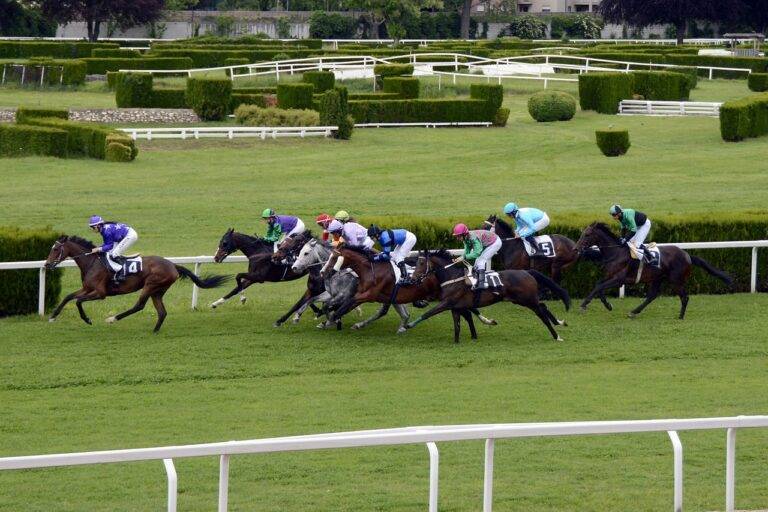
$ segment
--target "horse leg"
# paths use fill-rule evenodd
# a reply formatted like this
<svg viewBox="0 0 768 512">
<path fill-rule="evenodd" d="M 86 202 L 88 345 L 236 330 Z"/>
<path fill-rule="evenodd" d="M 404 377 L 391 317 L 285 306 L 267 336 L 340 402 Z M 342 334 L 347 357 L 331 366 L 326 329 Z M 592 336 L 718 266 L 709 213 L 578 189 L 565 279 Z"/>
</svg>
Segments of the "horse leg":
<svg viewBox="0 0 768 512">
<path fill-rule="evenodd" d="M 552 336 L 555 341 L 564 341 L 558 334 L 555 330 L 551 322 L 549 317 L 546 312 L 546 306 L 542 303 L 540 303 L 536 306 L 528 306 L 541 320 L 545 325 L 550 332 Z"/>
<path fill-rule="evenodd" d="M 106 322 L 111 324 L 128 316 L 136 313 L 144 309 L 145 306 L 151 295 L 144 289 L 135 305 L 131 308 L 123 312 L 111 317 L 106 318 Z"/>
<path fill-rule="evenodd" d="M 153 332 L 156 333 L 159 331 L 167 315 L 167 312 L 162 299 L 167 289 L 152 295 L 153 304 L 158 314 L 158 318 L 155 326 Z"/>
<path fill-rule="evenodd" d="M 639 314 L 646 307 L 654 300 L 656 299 L 659 294 L 661 286 L 661 279 L 659 278 L 651 283 L 648 290 L 645 300 L 637 307 L 628 314 L 628 318 L 633 318 Z"/>
<path fill-rule="evenodd" d="M 612 311 L 612 304 L 608 301 L 604 291 L 600 291 L 598 295 L 599 298 L 601 302 L 608 311 Z"/>
<path fill-rule="evenodd" d="M 310 303 L 309 306 L 316 315 L 320 315 L 322 312 L 322 310 L 312 303 Z"/>
<path fill-rule="evenodd" d="M 566 321 L 564 320 L 560 320 L 550 311 L 546 305 L 547 304 L 542 304 L 543 307 L 544 305 L 544 311 L 552 323 L 561 326 L 567 327 L 568 325 Z"/>
<path fill-rule="evenodd" d="M 401 323 L 398 329 L 397 333 L 402 333 L 406 331 L 406 326 L 410 317 L 407 307 L 403 304 L 393 304 L 395 309 L 400 316 L 401 320 Z"/>
<path fill-rule="evenodd" d="M 472 340 L 476 341 L 478 338 L 472 314 L 467 310 L 461 310 L 461 315 L 467 323 L 470 330 L 471 338 Z"/>
<path fill-rule="evenodd" d="M 497 321 L 493 319 L 485 317 L 485 316 L 481 314 L 479 310 L 477 308 L 473 308 L 469 310 L 467 311 L 469 311 L 477 317 L 483 324 L 488 325 L 498 325 Z"/>
<path fill-rule="evenodd" d="M 243 286 L 243 280 L 247 274 L 240 273 L 236 275 L 235 279 L 237 284 L 230 292 L 213 302 L 210 307 L 214 309 L 225 302 L 232 297 L 243 290 L 249 285 Z"/>
<path fill-rule="evenodd" d="M 48 320 L 49 322 L 53 322 L 61 312 L 64 306 L 73 299 L 79 295 L 77 294 L 83 293 L 84 289 L 82 288 L 75 292 L 68 294 L 54 310 L 51 314 Z"/>
<path fill-rule="evenodd" d="M 293 305 L 289 311 L 278 319 L 273 325 L 275 327 L 280 327 L 293 313 L 301 308 L 305 303 L 311 299 L 310 291 L 307 289 L 297 302 Z"/>
<path fill-rule="evenodd" d="M 689 299 L 687 291 L 683 283 L 681 283 L 675 287 L 675 291 L 680 298 L 681 303 L 681 307 L 679 317 L 680 321 L 684 319 Z"/>
<path fill-rule="evenodd" d="M 444 300 L 439 303 L 430 310 L 421 315 L 421 316 L 412 322 L 405 325 L 405 328 L 408 329 L 414 328 L 415 326 L 433 316 L 443 312 L 451 308 L 451 304 L 447 301 Z"/>
<path fill-rule="evenodd" d="M 82 305 L 83 302 L 103 299 L 103 297 L 96 295 L 92 293 L 76 298 L 76 305 L 80 316 L 83 321 L 89 325 L 92 325 L 92 322 L 85 312 Z"/>
<path fill-rule="evenodd" d="M 385 303 L 378 309 L 376 313 L 369 318 L 363 321 L 353 324 L 352 329 L 355 330 L 361 329 L 365 327 L 371 323 L 386 315 L 390 307 L 390 303 Z"/>
<path fill-rule="evenodd" d="M 624 277 L 625 276 L 621 275 L 617 277 L 616 276 L 609 278 L 599 282 L 583 301 L 580 307 L 582 312 L 586 311 L 587 306 L 594 298 L 597 295 L 604 292 L 604 290 L 609 289 L 613 287 L 621 286 L 624 281 Z"/>
<path fill-rule="evenodd" d="M 460 340 L 460 336 L 461 316 L 456 309 L 451 310 L 453 322 L 454 330 L 454 343 L 458 344 Z"/>
</svg>

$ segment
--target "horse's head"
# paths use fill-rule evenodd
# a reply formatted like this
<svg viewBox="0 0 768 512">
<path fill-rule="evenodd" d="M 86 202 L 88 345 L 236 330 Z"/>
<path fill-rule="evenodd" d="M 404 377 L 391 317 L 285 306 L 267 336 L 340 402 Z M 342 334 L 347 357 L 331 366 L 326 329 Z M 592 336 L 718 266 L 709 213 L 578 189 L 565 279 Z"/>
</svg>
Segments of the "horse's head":
<svg viewBox="0 0 768 512">
<path fill-rule="evenodd" d="M 312 237 L 311 232 L 307 231 L 294 236 L 286 237 L 279 245 L 277 250 L 272 257 L 273 262 L 278 263 L 292 256 L 306 244 Z"/>
<path fill-rule="evenodd" d="M 418 254 L 414 271 L 411 277 L 413 281 L 419 282 L 425 279 L 430 274 L 433 272 L 433 266 L 430 260 L 430 256 L 428 250 L 421 250 Z"/>
<path fill-rule="evenodd" d="M 486 220 L 483 224 L 480 229 L 489 230 L 491 230 L 495 228 L 498 219 L 497 215 L 493 214 L 491 214 Z"/>
<path fill-rule="evenodd" d="M 582 254 L 589 248 L 595 246 L 602 247 L 611 244 L 617 243 L 617 239 L 608 226 L 603 223 L 595 222 L 585 228 L 576 244 L 575 250 Z"/>
<path fill-rule="evenodd" d="M 222 237 L 220 241 L 216 252 L 214 256 L 214 262 L 221 263 L 229 255 L 237 250 L 233 238 L 234 228 L 229 228 Z"/>
<path fill-rule="evenodd" d="M 95 247 L 94 244 L 84 239 L 78 237 L 60 236 L 54 243 L 45 261 L 44 265 L 46 269 L 51 270 L 55 268 L 60 263 L 68 258 L 81 256 L 88 253 Z"/>
<path fill-rule="evenodd" d="M 308 268 L 311 265 L 317 264 L 322 262 L 322 258 L 320 254 L 319 241 L 312 239 L 302 246 L 296 258 L 291 267 L 294 272 L 302 272 Z"/>
</svg>

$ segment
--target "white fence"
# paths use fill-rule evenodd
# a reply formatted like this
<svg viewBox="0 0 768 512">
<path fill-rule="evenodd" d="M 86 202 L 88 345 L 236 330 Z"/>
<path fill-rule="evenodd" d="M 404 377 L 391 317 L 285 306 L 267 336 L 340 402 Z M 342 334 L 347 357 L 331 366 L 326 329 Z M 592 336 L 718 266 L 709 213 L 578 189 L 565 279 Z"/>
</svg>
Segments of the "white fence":
<svg viewBox="0 0 768 512">
<path fill-rule="evenodd" d="M 628 100 L 622 100 L 619 105 L 619 115 L 626 115 L 669 116 L 702 116 L 719 117 L 721 104 L 723 103 L 713 102 L 668 101 Z"/>
<path fill-rule="evenodd" d="M 165 447 L 0 458 L 0 470 L 9 470 L 154 460 L 163 460 L 168 480 L 167 511 L 175 512 L 177 499 L 177 476 L 173 459 L 206 456 L 218 456 L 220 461 L 218 504 L 218 512 L 226 512 L 228 508 L 229 464 L 231 456 L 248 454 L 401 445 L 426 443 L 430 458 L 428 512 L 437 512 L 439 484 L 439 452 L 436 442 L 485 440 L 483 512 L 492 512 L 493 498 L 494 450 L 496 440 L 517 438 L 667 432 L 673 447 L 673 512 L 681 512 L 683 507 L 683 448 L 677 431 L 726 429 L 726 463 L 725 506 L 726 512 L 733 512 L 735 508 L 736 429 L 768 427 L 768 416 L 741 416 L 735 417 L 652 420 L 469 425 L 413 427 L 275 438 Z"/>
<path fill-rule="evenodd" d="M 758 249 L 768 247 L 768 240 L 751 241 L 698 242 L 666 244 L 657 244 L 661 246 L 668 246 L 673 245 L 685 250 L 690 249 L 725 249 L 748 248 L 752 249 L 751 256 L 750 292 L 755 294 L 757 287 Z M 43 317 L 45 313 L 45 284 L 46 278 L 45 261 L 4 262 L 0 262 L 0 270 L 38 269 L 39 273 L 38 300 L 38 314 Z M 176 264 L 194 264 L 194 271 L 196 275 L 200 274 L 201 264 L 214 263 L 213 256 L 197 256 L 195 257 L 172 257 L 167 259 Z M 244 256 L 229 256 L 223 263 L 243 263 L 249 260 Z M 192 291 L 191 308 L 196 309 L 198 302 L 198 287 L 193 284 Z M 75 261 L 67 260 L 57 266 L 62 267 L 76 267 Z M 411 252 L 412 257 L 418 252 Z M 623 286 L 621 292 L 623 297 Z"/>
<path fill-rule="evenodd" d="M 150 140 L 157 139 L 190 139 L 213 138 L 226 138 L 230 139 L 248 137 L 268 138 L 297 137 L 303 138 L 308 137 L 330 137 L 334 131 L 338 130 L 337 126 L 282 127 L 240 127 L 187 127 L 165 128 L 122 128 L 118 130 L 128 133 L 133 140 L 142 139 Z"/>
</svg>

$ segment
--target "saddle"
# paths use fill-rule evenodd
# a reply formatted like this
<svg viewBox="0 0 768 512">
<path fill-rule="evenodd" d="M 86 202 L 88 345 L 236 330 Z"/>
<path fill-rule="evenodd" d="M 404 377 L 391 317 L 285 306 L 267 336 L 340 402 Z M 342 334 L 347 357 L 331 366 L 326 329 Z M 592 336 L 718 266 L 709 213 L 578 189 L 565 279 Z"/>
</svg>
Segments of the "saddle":
<svg viewBox="0 0 768 512">
<path fill-rule="evenodd" d="M 638 261 L 638 271 L 635 280 L 635 284 L 639 283 L 641 279 L 643 270 L 646 266 L 657 269 L 661 268 L 661 252 L 659 247 L 657 247 L 656 243 L 650 243 L 639 248 L 643 251 L 643 257 L 638 259 L 632 250 L 630 248 L 630 254 L 634 261 Z"/>
<path fill-rule="evenodd" d="M 143 269 L 143 261 L 139 253 L 115 258 L 110 258 L 108 254 L 104 253 L 100 253 L 101 260 L 105 267 L 113 273 L 113 278 L 115 282 L 120 282 L 129 276 L 141 273 Z M 119 265 L 120 269 L 116 270 L 113 265 Z"/>
<path fill-rule="evenodd" d="M 554 243 L 550 235 L 542 235 L 534 237 L 536 248 L 535 250 L 529 242 L 526 239 L 520 238 L 529 257 L 534 258 L 556 258 L 556 253 Z"/>
</svg>

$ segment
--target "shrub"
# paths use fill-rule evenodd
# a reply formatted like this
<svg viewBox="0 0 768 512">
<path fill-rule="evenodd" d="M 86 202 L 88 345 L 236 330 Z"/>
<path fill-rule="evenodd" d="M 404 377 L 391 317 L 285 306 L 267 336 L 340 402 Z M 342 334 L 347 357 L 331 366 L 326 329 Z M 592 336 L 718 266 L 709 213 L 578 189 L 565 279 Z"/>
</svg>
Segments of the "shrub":
<svg viewBox="0 0 768 512">
<path fill-rule="evenodd" d="M 152 108 L 177 109 L 188 108 L 185 89 L 162 89 L 152 88 L 147 107 Z"/>
<path fill-rule="evenodd" d="M 490 102 L 474 99 L 437 99 L 433 100 L 423 99 L 412 99 L 408 100 L 387 100 L 381 101 L 369 100 L 365 101 L 361 100 L 349 101 L 350 112 L 356 123 L 392 123 L 415 122 L 493 122 L 497 111 Z"/>
<path fill-rule="evenodd" d="M 202 49 L 186 48 L 169 49 L 161 48 L 152 50 L 152 57 L 183 58 L 188 58 L 193 63 L 191 67 L 204 68 L 225 66 L 226 59 L 233 58 L 247 59 L 249 63 L 262 62 L 272 60 L 284 60 L 308 57 L 312 53 L 308 50 L 288 49 L 278 47 L 267 49 L 246 49 L 224 50 L 207 47 Z"/>
<path fill-rule="evenodd" d="M 631 99 L 634 91 L 634 78 L 631 74 L 617 73 L 587 73 L 579 75 L 579 95 L 581 110 L 593 110 L 606 114 L 617 114 L 619 102 L 624 99 Z"/>
<path fill-rule="evenodd" d="M 551 30 L 550 37 L 553 39 L 559 39 L 566 37 L 577 39 L 600 39 L 603 24 L 599 18 L 593 15 L 585 14 L 576 14 L 574 15 L 562 15 L 554 16 L 551 21 Z"/>
<path fill-rule="evenodd" d="M 228 58 L 224 60 L 224 66 L 235 66 L 246 65 L 250 63 L 248 58 L 242 57 L 237 58 Z M 232 75 L 232 70 L 228 69 L 227 68 L 226 73 L 227 77 Z M 242 74 L 243 70 L 241 69 L 237 71 Z"/>
<path fill-rule="evenodd" d="M 41 56 L 60 59 L 73 59 L 86 57 L 90 57 L 93 50 L 97 48 L 105 48 L 116 49 L 120 46 L 116 43 L 65 42 L 57 41 L 0 41 L 0 58 L 5 59 L 25 58 L 32 57 Z"/>
<path fill-rule="evenodd" d="M 642 96 L 647 100 L 674 101 L 684 101 L 689 99 L 690 87 L 691 82 L 688 75 L 680 73 L 664 71 L 635 71 L 631 73 L 634 79 L 634 83 L 633 87 L 634 93 Z"/>
<path fill-rule="evenodd" d="M 358 22 L 354 18 L 336 13 L 328 13 L 324 11 L 314 11 L 309 18 L 309 28 L 310 36 L 314 38 L 325 39 L 347 39 L 354 36 Z"/>
<path fill-rule="evenodd" d="M 86 58 L 81 60 L 86 63 L 87 69 L 87 74 L 104 75 L 110 71 L 118 71 L 122 69 L 136 70 L 149 69 L 171 70 L 178 69 L 182 70 L 189 69 L 194 67 L 192 60 L 188 57 L 174 58 L 163 58 L 143 57 L 141 58 Z"/>
<path fill-rule="evenodd" d="M 107 135 L 105 142 L 107 147 L 111 144 L 116 143 L 128 147 L 130 150 L 130 160 L 134 160 L 138 153 L 138 149 L 134 141 L 126 133 L 120 132 L 114 132 Z"/>
<path fill-rule="evenodd" d="M 225 118 L 228 113 L 231 99 L 232 83 L 229 79 L 190 78 L 187 80 L 186 97 L 186 102 L 202 120 L 207 121 L 221 120 Z"/>
<path fill-rule="evenodd" d="M 744 139 L 768 134 L 768 92 L 751 96 L 738 100 L 726 102 L 720 107 L 720 121 L 721 137 L 727 141 L 739 141 Z"/>
<path fill-rule="evenodd" d="M 302 79 L 303 82 L 313 84 L 315 93 L 323 93 L 333 88 L 335 84 L 335 76 L 333 72 L 319 71 L 308 71 L 303 74 Z"/>
<path fill-rule="evenodd" d="M 235 115 L 236 121 L 240 124 L 250 126 L 267 126 L 271 127 L 284 126 L 294 127 L 295 126 L 316 126 L 320 124 L 320 115 L 317 111 L 311 110 L 305 110 L 274 108 L 263 108 L 253 105 L 240 105 L 235 111 Z"/>
<path fill-rule="evenodd" d="M 265 94 L 244 94 L 233 92 L 230 103 L 230 111 L 234 111 L 240 105 L 255 105 L 263 108 L 268 107 Z"/>
<path fill-rule="evenodd" d="M 116 105 L 120 108 L 129 108 L 148 107 L 151 105 L 151 101 L 153 82 L 153 76 L 148 73 L 123 73 L 120 75 L 116 76 L 115 84 L 116 94 Z"/>
<path fill-rule="evenodd" d="M 282 52 L 274 55 L 271 60 L 274 61 L 281 61 L 290 60 L 291 56 L 286 53 Z"/>
<path fill-rule="evenodd" d="M 408 77 L 387 77 L 383 79 L 383 89 L 384 93 L 396 94 L 398 98 L 405 99 L 413 99 L 419 97 L 420 83 L 418 78 Z"/>
<path fill-rule="evenodd" d="M 674 68 L 669 68 L 668 70 L 673 72 L 685 74 L 688 79 L 689 83 L 689 90 L 696 89 L 698 82 L 698 72 L 697 68 L 693 67 L 678 67 Z"/>
<path fill-rule="evenodd" d="M 277 89 L 277 102 L 279 107 L 283 109 L 313 109 L 313 99 L 314 85 L 307 83 L 295 83 L 293 84 L 278 84 Z"/>
<path fill-rule="evenodd" d="M 98 58 L 140 58 L 141 54 L 138 50 L 115 48 L 97 48 L 92 50 L 91 57 Z"/>
<path fill-rule="evenodd" d="M 347 140 L 351 137 L 354 126 L 354 119 L 349 115 L 348 94 L 346 87 L 338 86 L 333 89 L 326 92 L 321 98 L 319 107 L 320 115 L 320 124 L 324 126 L 339 126 L 334 136 L 339 139 Z"/>
<path fill-rule="evenodd" d="M 64 130 L 67 134 L 66 145 L 69 156 L 85 156 L 98 159 L 104 159 L 107 145 L 107 139 L 116 136 L 120 138 L 120 142 L 130 146 L 134 157 L 137 153 L 134 142 L 124 134 L 111 129 L 107 127 L 92 123 L 82 123 L 53 118 L 32 118 L 27 121 L 34 125 Z"/>
<path fill-rule="evenodd" d="M 532 15 L 515 16 L 506 29 L 506 33 L 511 36 L 518 37 L 522 39 L 542 39 L 546 38 L 547 32 L 547 23 L 540 18 Z"/>
<path fill-rule="evenodd" d="M 112 142 L 106 145 L 105 160 L 111 162 L 128 162 L 132 161 L 131 148 L 128 146 L 116 142 Z"/>
<path fill-rule="evenodd" d="M 374 72 L 376 83 L 376 87 L 380 90 L 383 86 L 383 80 L 387 77 L 412 75 L 414 68 L 412 64 L 378 64 L 374 66 Z"/>
<path fill-rule="evenodd" d="M 14 315 L 32 314 L 38 311 L 38 291 L 39 281 L 37 268 L 28 270 L 10 270 L 0 271 L 0 317 Z M 1 227 L 0 232 L 0 261 L 17 261 L 42 260 L 46 258 L 53 244 L 60 235 L 48 229 L 23 229 L 15 227 Z M 49 309 L 56 305 L 61 291 L 61 281 L 62 271 L 59 269 L 46 273 L 45 296 L 45 307 Z"/>
<path fill-rule="evenodd" d="M 576 100 L 570 95 L 564 92 L 552 91 L 543 91 L 535 94 L 530 97 L 528 103 L 528 110 L 533 119 L 539 122 L 568 121 L 574 117 L 576 110 Z"/>
<path fill-rule="evenodd" d="M 748 86 L 750 90 L 757 92 L 761 92 L 768 91 L 768 73 L 753 73 L 749 75 L 748 82 Z"/>
<path fill-rule="evenodd" d="M 33 155 L 53 156 L 63 158 L 67 158 L 67 132 L 54 128 L 22 125 L 0 124 L 0 157 L 15 157 Z"/>
<path fill-rule="evenodd" d="M 118 72 L 106 72 L 106 78 L 107 88 L 110 90 L 115 90 L 117 86 L 117 83 L 121 78 L 124 73 Z"/>
<path fill-rule="evenodd" d="M 704 55 L 692 55 L 668 54 L 662 59 L 666 63 L 687 66 L 703 66 L 722 67 L 750 69 L 754 72 L 764 73 L 768 68 L 768 59 L 755 57 L 708 56 Z M 713 77 L 720 78 L 727 78 L 744 79 L 746 75 L 744 72 L 725 71 L 713 70 Z M 710 70 L 700 69 L 699 75 L 704 76 L 708 76 Z"/>
<path fill-rule="evenodd" d="M 400 99 L 400 95 L 395 93 L 350 93 L 348 96 L 349 100 L 379 100 L 396 99 Z"/>
<path fill-rule="evenodd" d="M 623 155 L 627 152 L 630 146 L 629 134 L 627 130 L 608 129 L 610 130 L 596 130 L 596 141 L 599 148 L 605 156 L 612 157 Z"/>
<path fill-rule="evenodd" d="M 510 113 L 510 109 L 501 107 L 497 110 L 493 121 L 493 125 L 498 127 L 502 127 L 506 126 Z"/>
<path fill-rule="evenodd" d="M 470 84 L 470 98 L 487 101 L 494 110 L 499 108 L 502 106 L 504 90 L 502 85 L 490 84 Z"/>
<path fill-rule="evenodd" d="M 34 118 L 52 118 L 69 119 L 69 113 L 68 109 L 48 109 L 33 107 L 19 107 L 16 111 L 16 123 L 23 124 L 29 119 Z"/>
</svg>

